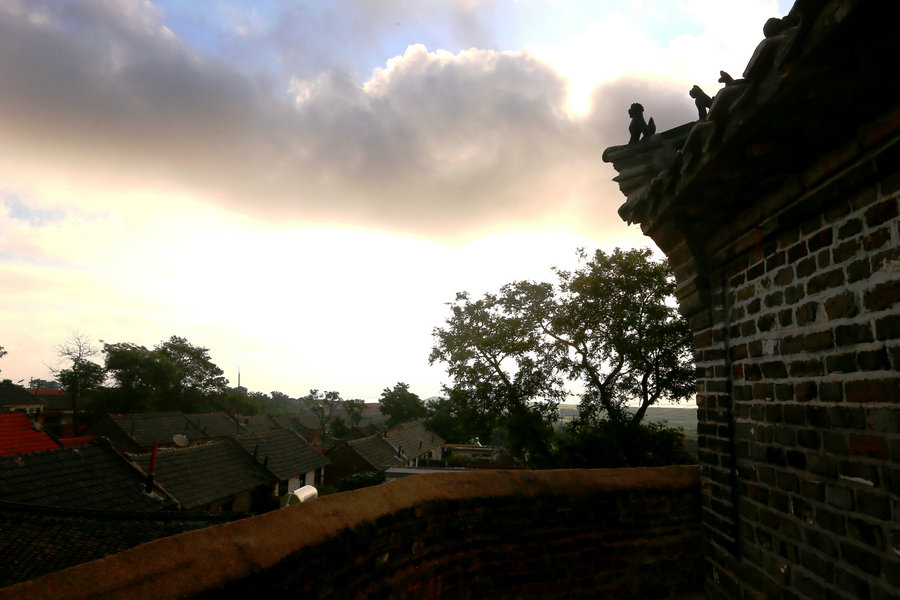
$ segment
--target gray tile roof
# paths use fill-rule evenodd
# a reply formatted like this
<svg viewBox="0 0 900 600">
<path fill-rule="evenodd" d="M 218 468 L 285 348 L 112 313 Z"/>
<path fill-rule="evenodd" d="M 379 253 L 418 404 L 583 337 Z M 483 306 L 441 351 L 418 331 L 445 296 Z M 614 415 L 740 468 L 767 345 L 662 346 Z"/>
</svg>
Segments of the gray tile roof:
<svg viewBox="0 0 900 600">
<path fill-rule="evenodd" d="M 185 416 L 200 430 L 207 436 L 211 438 L 226 437 L 243 431 L 241 427 L 233 420 L 228 417 L 224 412 L 217 412 L 213 413 L 187 414 Z"/>
<path fill-rule="evenodd" d="M 352 449 L 369 464 L 376 469 L 382 470 L 389 467 L 403 465 L 406 461 L 398 456 L 395 448 L 380 434 L 376 434 L 371 436 L 355 440 L 351 440 L 346 443 Z"/>
<path fill-rule="evenodd" d="M 145 480 L 142 474 L 103 440 L 96 440 L 88 445 L 0 458 L 0 501 L 39 506 L 118 511 L 155 511 L 170 507 L 174 504 L 170 498 L 165 498 L 158 494 L 154 497 L 144 493 Z"/>
<path fill-rule="evenodd" d="M 271 476 L 255 465 L 250 457 L 228 440 L 216 440 L 181 448 L 165 448 L 158 451 L 155 476 L 156 481 L 188 511 L 236 494 L 254 489 L 259 486 L 272 484 Z M 145 470 L 149 469 L 150 453 L 127 455 Z"/>
<path fill-rule="evenodd" d="M 386 437 L 393 446 L 401 450 L 404 455 L 411 459 L 417 458 L 441 446 L 445 442 L 440 436 L 429 431 L 421 421 L 414 421 L 398 425 L 386 433 Z"/>
<path fill-rule="evenodd" d="M 21 386 L 15 384 L 10 381 L 0 381 L 0 406 L 6 406 L 31 405 L 38 406 L 42 405 L 41 401 L 33 394 Z"/>
<path fill-rule="evenodd" d="M 296 432 L 292 430 L 275 430 L 266 432 L 242 434 L 234 436 L 234 440 L 251 456 L 255 456 L 259 464 L 265 464 L 266 469 L 282 481 L 286 481 L 293 477 L 324 467 L 330 462 L 325 456 L 314 449 Z"/>
<path fill-rule="evenodd" d="M 191 442 L 208 438 L 206 435 L 192 423 L 187 418 L 183 413 L 176 411 L 169 412 L 115 415 L 109 415 L 109 419 L 124 435 L 132 440 L 138 447 L 147 449 L 151 448 L 154 442 L 160 445 L 172 445 L 174 434 L 184 434 Z"/>
<path fill-rule="evenodd" d="M 281 425 L 275 421 L 273 417 L 266 415 L 257 415 L 253 416 L 240 416 L 240 422 L 241 424 L 247 432 L 257 432 L 268 431 L 281 428 Z"/>
<path fill-rule="evenodd" d="M 52 509 L 0 504 L 0 578 L 0 587 L 35 578 L 62 569 L 110 555 L 159 538 L 244 517 L 239 513 L 222 513 L 216 514 L 172 512 L 136 513 L 129 512 L 117 513 L 63 509 Z"/>
</svg>

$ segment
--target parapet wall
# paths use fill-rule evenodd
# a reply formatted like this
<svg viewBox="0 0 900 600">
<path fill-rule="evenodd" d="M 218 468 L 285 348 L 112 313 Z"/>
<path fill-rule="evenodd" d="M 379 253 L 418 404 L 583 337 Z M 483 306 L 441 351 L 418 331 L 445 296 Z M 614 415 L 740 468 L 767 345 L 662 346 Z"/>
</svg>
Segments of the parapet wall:
<svg viewBox="0 0 900 600">
<path fill-rule="evenodd" d="M 702 587 L 699 477 L 695 466 L 636 469 L 483 472 L 419 475 L 386 484 L 330 496 L 249 519 L 162 539 L 110 557 L 0 590 L 0 598 L 32 599 L 195 598 L 268 597 L 291 598 L 462 598 L 669 598 L 690 593 Z"/>
</svg>

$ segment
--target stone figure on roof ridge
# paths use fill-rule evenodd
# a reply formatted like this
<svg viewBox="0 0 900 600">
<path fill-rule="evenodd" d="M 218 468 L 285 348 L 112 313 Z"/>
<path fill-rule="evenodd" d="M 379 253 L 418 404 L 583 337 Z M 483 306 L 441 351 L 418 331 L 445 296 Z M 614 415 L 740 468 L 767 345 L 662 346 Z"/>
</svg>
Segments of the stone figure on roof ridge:
<svg viewBox="0 0 900 600">
<path fill-rule="evenodd" d="M 645 140 L 656 132 L 656 128 L 655 123 L 652 117 L 646 122 L 643 115 L 644 107 L 638 103 L 633 103 L 628 110 L 628 114 L 631 119 L 629 127 L 630 138 L 628 144 L 634 144 L 641 140 Z"/>
<path fill-rule="evenodd" d="M 698 110 L 698 118 L 702 120 L 707 117 L 708 111 L 712 104 L 712 98 L 703 91 L 698 85 L 694 85 L 689 92 L 690 97 L 695 100 L 695 104 Z"/>
</svg>

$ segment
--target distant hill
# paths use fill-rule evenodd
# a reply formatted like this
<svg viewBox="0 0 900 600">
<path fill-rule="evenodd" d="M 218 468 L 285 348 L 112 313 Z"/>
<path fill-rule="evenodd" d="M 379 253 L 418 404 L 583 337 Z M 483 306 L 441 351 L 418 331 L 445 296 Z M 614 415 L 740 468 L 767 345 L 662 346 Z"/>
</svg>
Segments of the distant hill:
<svg viewBox="0 0 900 600">
<path fill-rule="evenodd" d="M 695 439 L 697 435 L 697 406 L 690 402 L 686 402 L 679 406 L 653 406 L 648 409 L 644 420 L 654 422 L 666 421 L 669 427 L 679 427 L 683 428 L 688 439 Z M 562 421 L 569 421 L 577 416 L 577 405 L 571 404 L 560 405 L 560 416 Z"/>
</svg>

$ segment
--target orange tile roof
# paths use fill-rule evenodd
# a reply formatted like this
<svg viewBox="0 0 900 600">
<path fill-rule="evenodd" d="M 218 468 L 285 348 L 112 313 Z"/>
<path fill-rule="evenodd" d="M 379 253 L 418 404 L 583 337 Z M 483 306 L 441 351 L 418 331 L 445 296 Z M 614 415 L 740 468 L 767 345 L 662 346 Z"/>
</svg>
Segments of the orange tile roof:
<svg viewBox="0 0 900 600">
<path fill-rule="evenodd" d="M 61 446 L 45 432 L 37 430 L 29 418 L 24 413 L 14 412 L 10 413 L 0 414 L 0 456 L 29 453 L 55 449 Z"/>
</svg>

